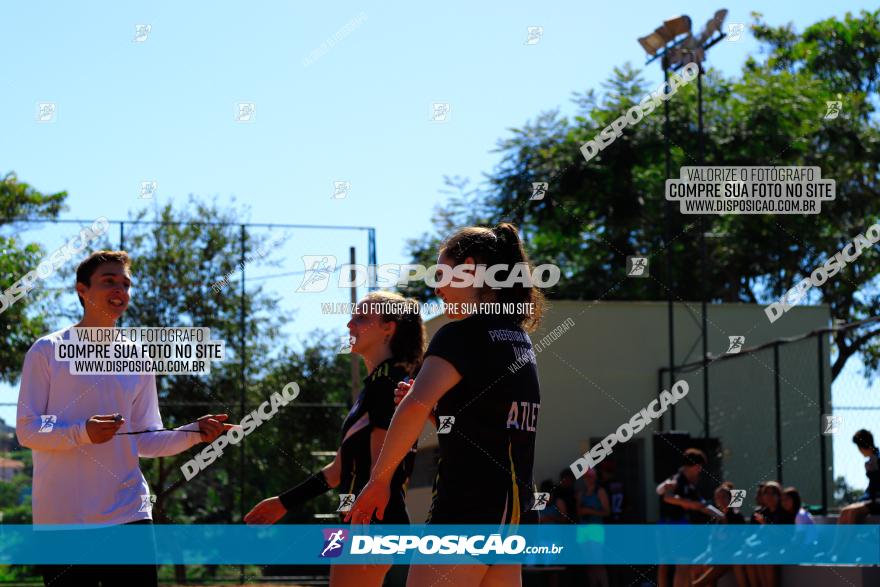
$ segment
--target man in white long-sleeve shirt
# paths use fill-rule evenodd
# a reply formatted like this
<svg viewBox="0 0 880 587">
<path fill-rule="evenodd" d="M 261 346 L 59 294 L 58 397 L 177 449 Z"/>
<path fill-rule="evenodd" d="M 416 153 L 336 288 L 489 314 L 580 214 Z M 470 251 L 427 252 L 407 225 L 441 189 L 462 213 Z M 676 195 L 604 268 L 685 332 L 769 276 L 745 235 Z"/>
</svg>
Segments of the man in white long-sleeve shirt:
<svg viewBox="0 0 880 587">
<path fill-rule="evenodd" d="M 72 326 L 38 339 L 26 354 L 22 371 L 17 417 L 16 434 L 21 445 L 33 449 L 33 521 L 35 525 L 60 524 L 114 525 L 132 523 L 150 523 L 152 501 L 148 485 L 139 467 L 139 457 L 173 456 L 202 442 L 211 442 L 231 427 L 225 414 L 205 416 L 176 430 L 130 435 L 116 435 L 121 432 L 163 429 L 154 375 L 79 375 L 70 373 L 70 363 L 55 360 L 54 344 L 61 340 L 70 340 Z M 78 266 L 76 289 L 84 309 L 83 319 L 75 327 L 113 327 L 128 306 L 131 281 L 129 256 L 123 251 L 97 251 Z M 145 576 L 144 567 L 47 567 L 42 571 L 46 585 L 97 585 L 100 580 L 106 585 L 120 578 L 119 571 L 125 571 L 127 585 L 136 578 L 154 586 L 155 568 L 152 564 Z"/>
</svg>

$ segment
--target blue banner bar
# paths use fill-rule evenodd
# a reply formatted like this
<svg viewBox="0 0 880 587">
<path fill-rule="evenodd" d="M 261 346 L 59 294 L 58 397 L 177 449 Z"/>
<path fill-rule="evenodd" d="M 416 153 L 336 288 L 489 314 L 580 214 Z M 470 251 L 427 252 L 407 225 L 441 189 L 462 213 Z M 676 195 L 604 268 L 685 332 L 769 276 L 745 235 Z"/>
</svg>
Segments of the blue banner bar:
<svg viewBox="0 0 880 587">
<path fill-rule="evenodd" d="M 517 563 L 537 565 L 592 564 L 880 564 L 880 525 L 757 526 L 753 525 L 545 525 L 502 528 L 495 526 L 382 526 L 357 526 L 281 525 L 254 527 L 239 525 L 130 525 L 113 527 L 0 525 L 0 564 L 311 564 L 358 564 L 381 563 L 408 564 Z"/>
</svg>

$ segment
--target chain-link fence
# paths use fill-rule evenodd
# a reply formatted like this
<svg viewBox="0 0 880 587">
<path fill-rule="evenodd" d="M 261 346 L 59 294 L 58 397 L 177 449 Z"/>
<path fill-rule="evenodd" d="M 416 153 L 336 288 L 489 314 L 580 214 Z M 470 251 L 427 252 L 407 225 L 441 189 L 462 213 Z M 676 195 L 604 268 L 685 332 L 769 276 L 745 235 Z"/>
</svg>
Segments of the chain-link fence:
<svg viewBox="0 0 880 587">
<path fill-rule="evenodd" d="M 131 303 L 118 325 L 166 327 L 211 327 L 212 338 L 225 340 L 226 358 L 206 376 L 157 376 L 160 409 L 165 427 L 172 428 L 206 414 L 226 413 L 235 424 L 291 381 L 298 383 L 302 393 L 271 420 L 192 479 L 186 479 L 181 467 L 199 448 L 173 457 L 141 460 L 141 467 L 156 498 L 152 517 L 159 523 L 240 523 L 244 514 L 262 499 L 274 495 L 330 462 L 338 445 L 338 428 L 352 401 L 352 391 L 360 385 L 356 355 L 339 354 L 339 342 L 347 331 L 351 300 L 375 286 L 375 276 L 367 272 L 357 276 L 354 289 L 343 264 L 377 265 L 375 230 L 370 227 L 240 223 L 214 210 L 207 211 L 212 221 L 160 219 L 154 220 L 110 221 L 110 229 L 48 275 L 41 275 L 36 287 L 0 316 L 0 326 L 19 317 L 41 317 L 34 338 L 76 323 L 83 313 L 74 290 L 76 265 L 94 249 L 126 249 L 132 257 Z M 31 451 L 21 450 L 9 428 L 2 439 L 0 523 L 30 523 Z M 43 251 L 30 250 L 27 267 L 34 267 L 95 222 L 91 220 L 54 221 L 1 219 L 0 228 L 19 243 L 41 243 Z M 174 580 L 226 578 L 256 580 L 264 571 L 198 566 L 189 569 L 162 567 Z M 314 523 L 337 514 L 330 496 L 306 506 L 291 522 Z M 0 384 L 0 419 L 15 422 L 18 386 Z M 32 342 L 6 337 L 4 355 L 19 361 Z M 34 579 L 33 569 L 20 568 L 11 573 L 0 567 L 0 576 Z M 288 575 L 325 574 L 314 569 L 274 569 Z M 3 275 L 5 288 L 23 276 Z"/>
<path fill-rule="evenodd" d="M 876 428 L 880 399 L 877 387 L 857 353 L 851 357 L 835 377 L 832 368 L 838 352 L 833 340 L 836 334 L 864 329 L 880 318 L 810 332 L 798 337 L 775 340 L 756 347 L 675 367 L 676 378 L 690 373 L 691 395 L 701 399 L 695 404 L 674 407 L 675 415 L 666 418 L 664 428 L 688 431 L 696 438 L 707 437 L 718 441 L 718 454 L 711 460 L 720 463 L 720 479 L 729 480 L 752 496 L 759 483 L 770 480 L 798 488 L 805 502 L 817 511 L 832 512 L 863 491 L 867 484 L 863 459 L 850 440 L 859 428 Z M 669 383 L 669 369 L 660 369 L 661 389 Z M 703 389 L 701 372 L 707 369 L 708 393 Z M 870 346 L 871 339 L 862 342 Z"/>
</svg>

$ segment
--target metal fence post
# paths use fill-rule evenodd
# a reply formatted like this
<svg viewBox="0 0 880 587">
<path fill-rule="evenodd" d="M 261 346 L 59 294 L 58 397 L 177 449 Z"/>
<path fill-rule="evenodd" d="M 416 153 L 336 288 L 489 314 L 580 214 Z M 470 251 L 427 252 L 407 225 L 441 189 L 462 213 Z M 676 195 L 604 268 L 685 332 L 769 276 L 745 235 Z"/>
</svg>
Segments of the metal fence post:
<svg viewBox="0 0 880 587">
<path fill-rule="evenodd" d="M 782 449 L 781 426 L 781 398 L 780 385 L 779 362 L 779 342 L 775 342 L 773 346 L 774 358 L 774 385 L 775 407 L 775 425 L 777 473 L 777 479 L 781 484 L 783 479 L 782 468 Z"/>
<path fill-rule="evenodd" d="M 245 274 L 245 253 L 246 225 L 242 224 L 240 228 L 240 260 L 241 278 L 240 301 L 240 407 L 240 417 L 244 417 L 245 409 L 246 377 L 246 313 Z M 239 483 L 240 507 L 240 514 L 242 521 L 245 515 L 245 486 L 246 452 L 245 439 L 243 435 L 240 442 L 241 448 Z M 244 565 L 240 565 L 240 584 L 244 584 L 245 578 Z"/>
</svg>

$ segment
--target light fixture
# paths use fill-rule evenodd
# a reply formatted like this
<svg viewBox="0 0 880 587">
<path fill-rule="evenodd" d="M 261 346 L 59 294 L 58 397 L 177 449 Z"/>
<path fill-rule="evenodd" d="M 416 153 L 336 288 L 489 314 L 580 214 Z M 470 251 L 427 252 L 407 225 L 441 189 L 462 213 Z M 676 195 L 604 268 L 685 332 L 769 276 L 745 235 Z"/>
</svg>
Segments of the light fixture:
<svg viewBox="0 0 880 587">
<path fill-rule="evenodd" d="M 685 15 L 681 15 L 679 16 L 673 17 L 664 21 L 664 27 L 671 33 L 672 39 L 682 34 L 691 35 L 691 20 L 689 16 Z"/>
<path fill-rule="evenodd" d="M 705 27 L 698 35 L 694 35 L 691 30 L 692 24 L 691 18 L 686 15 L 675 16 L 665 20 L 661 26 L 647 36 L 639 38 L 638 42 L 651 57 L 648 62 L 660 57 L 664 57 L 665 67 L 671 67 L 675 69 L 690 63 L 701 63 L 705 58 L 705 51 L 725 37 L 721 29 L 728 13 L 727 9 L 719 9 L 706 23 Z"/>
<path fill-rule="evenodd" d="M 638 41 L 647 53 L 652 56 L 656 54 L 658 50 L 664 47 L 666 43 L 666 39 L 661 35 L 655 31 L 644 37 L 639 38 Z"/>
<path fill-rule="evenodd" d="M 638 39 L 638 41 L 646 52 L 651 56 L 655 56 L 662 49 L 681 35 L 691 36 L 691 20 L 689 16 L 685 15 L 681 15 L 666 19 L 662 25 L 647 35 Z"/>
<path fill-rule="evenodd" d="M 717 11 L 713 17 L 709 19 L 699 37 L 700 39 L 700 44 L 702 44 L 712 36 L 715 32 L 720 32 L 724 21 L 728 12 L 725 8 Z"/>
</svg>

